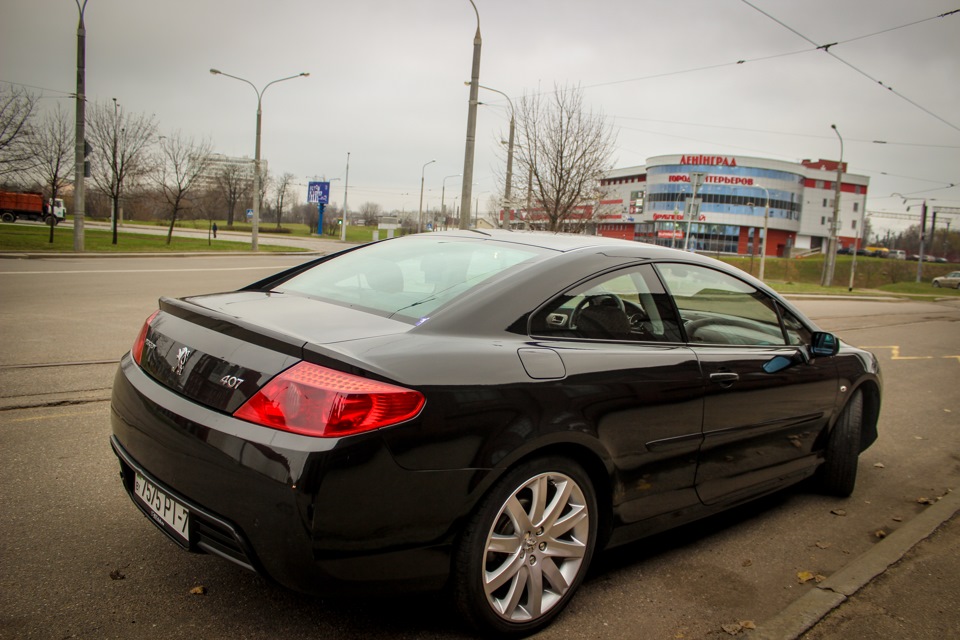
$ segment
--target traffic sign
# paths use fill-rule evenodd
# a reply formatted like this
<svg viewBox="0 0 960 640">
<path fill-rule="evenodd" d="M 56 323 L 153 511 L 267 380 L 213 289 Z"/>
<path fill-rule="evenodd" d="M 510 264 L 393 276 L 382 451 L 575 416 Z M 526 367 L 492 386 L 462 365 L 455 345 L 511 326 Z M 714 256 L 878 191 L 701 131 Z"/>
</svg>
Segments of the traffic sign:
<svg viewBox="0 0 960 640">
<path fill-rule="evenodd" d="M 308 183 L 308 195 L 307 199 L 309 203 L 320 204 L 329 204 L 329 193 L 330 183 L 327 182 L 312 181 Z"/>
</svg>

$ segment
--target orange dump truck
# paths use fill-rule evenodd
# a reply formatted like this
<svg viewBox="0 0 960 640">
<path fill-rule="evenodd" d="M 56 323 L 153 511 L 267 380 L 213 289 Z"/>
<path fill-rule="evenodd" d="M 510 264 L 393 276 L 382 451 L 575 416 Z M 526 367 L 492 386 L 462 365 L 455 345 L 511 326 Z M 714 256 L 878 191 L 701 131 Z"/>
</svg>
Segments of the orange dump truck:
<svg viewBox="0 0 960 640">
<path fill-rule="evenodd" d="M 0 191 L 0 221 L 11 223 L 21 219 L 43 221 L 49 224 L 57 224 L 64 219 L 65 210 L 61 199 L 57 199 L 52 207 L 50 202 L 45 203 L 42 195 L 38 193 L 26 192 L 28 193 Z"/>
</svg>

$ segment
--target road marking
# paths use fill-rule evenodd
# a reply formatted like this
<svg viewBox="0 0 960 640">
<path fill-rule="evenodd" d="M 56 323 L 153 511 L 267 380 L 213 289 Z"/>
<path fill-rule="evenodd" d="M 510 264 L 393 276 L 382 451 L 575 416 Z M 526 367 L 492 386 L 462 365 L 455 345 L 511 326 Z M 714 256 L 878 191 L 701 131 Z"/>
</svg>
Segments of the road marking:
<svg viewBox="0 0 960 640">
<path fill-rule="evenodd" d="M 82 416 L 98 415 L 103 413 L 103 409 L 96 411 L 84 411 L 53 414 L 45 413 L 39 416 L 8 419 L 6 417 L 0 418 L 0 422 L 4 424 L 26 423 L 27 422 L 47 421 L 59 418 L 70 418 Z M 44 407 L 31 407 L 28 409 L 41 409 Z M 17 410 L 28 410 L 26 408 Z"/>
<path fill-rule="evenodd" d="M 937 356 L 900 356 L 900 346 L 867 346 L 863 347 L 859 347 L 867 350 L 888 349 L 891 351 L 891 360 L 924 360 L 937 358 Z M 939 356 L 942 359 L 956 359 L 960 364 L 960 355 L 950 355 L 946 356 Z"/>
</svg>

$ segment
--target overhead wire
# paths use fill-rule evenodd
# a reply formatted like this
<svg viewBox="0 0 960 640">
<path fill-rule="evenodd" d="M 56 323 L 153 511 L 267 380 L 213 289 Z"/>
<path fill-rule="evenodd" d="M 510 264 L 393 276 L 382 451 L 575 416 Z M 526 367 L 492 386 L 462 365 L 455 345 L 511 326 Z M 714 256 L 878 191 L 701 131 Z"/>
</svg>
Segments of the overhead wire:
<svg viewBox="0 0 960 640">
<path fill-rule="evenodd" d="M 942 117 L 920 104 L 853 64 L 833 53 L 830 49 L 841 43 L 819 44 L 813 40 L 774 16 L 756 6 L 748 0 L 740 0 L 745 4 L 816 47 L 851 69 L 883 87 L 898 97 L 950 127 L 960 132 L 960 127 Z M 938 19 L 957 14 L 960 9 L 941 14 L 929 19 Z M 870 34 L 856 39 L 862 39 L 877 34 Z M 927 21 L 923 20 L 905 26 Z"/>
</svg>

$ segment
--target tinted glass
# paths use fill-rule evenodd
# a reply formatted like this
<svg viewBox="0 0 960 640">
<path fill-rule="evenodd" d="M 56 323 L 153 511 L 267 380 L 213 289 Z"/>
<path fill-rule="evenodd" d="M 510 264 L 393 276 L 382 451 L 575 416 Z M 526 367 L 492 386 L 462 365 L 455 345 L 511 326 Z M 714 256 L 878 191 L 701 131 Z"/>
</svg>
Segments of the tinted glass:
<svg viewBox="0 0 960 640">
<path fill-rule="evenodd" d="M 276 291 L 306 295 L 327 301 L 363 309 L 389 317 L 417 322 L 429 316 L 432 312 L 492 278 L 550 252 L 536 247 L 502 244 L 491 241 L 471 241 L 469 240 L 423 237 L 376 243 L 326 261 L 276 287 Z"/>
<path fill-rule="evenodd" d="M 666 263 L 656 266 L 675 302 L 680 314 L 688 341 L 713 344 L 764 345 L 781 345 L 786 343 L 777 312 L 770 298 L 749 284 L 730 275 L 708 268 L 694 265 Z"/>
<path fill-rule="evenodd" d="M 648 265 L 641 265 L 599 276 L 566 292 L 538 310 L 531 320 L 530 331 L 534 336 L 569 338 L 592 340 L 614 340 L 678 342 L 682 339 L 673 309 L 659 280 Z"/>
</svg>

